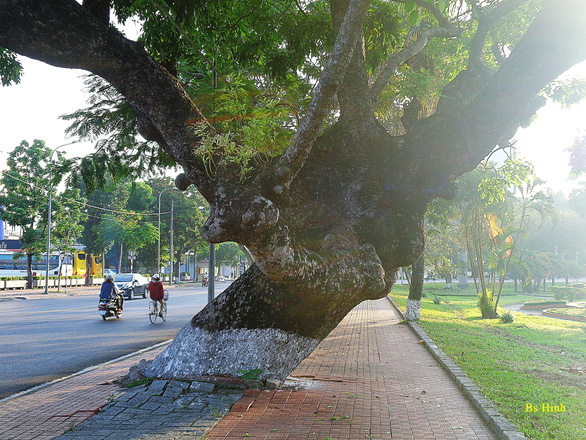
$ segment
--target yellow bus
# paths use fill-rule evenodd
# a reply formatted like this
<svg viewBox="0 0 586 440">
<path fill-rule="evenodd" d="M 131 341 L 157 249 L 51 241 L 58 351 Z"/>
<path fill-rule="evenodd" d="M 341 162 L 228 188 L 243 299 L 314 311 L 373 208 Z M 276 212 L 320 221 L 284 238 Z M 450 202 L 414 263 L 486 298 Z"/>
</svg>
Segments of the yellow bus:
<svg viewBox="0 0 586 440">
<path fill-rule="evenodd" d="M 87 272 L 87 268 L 86 253 L 82 251 L 78 251 L 73 254 L 73 275 L 85 276 Z"/>
<path fill-rule="evenodd" d="M 91 254 L 89 256 L 89 264 L 90 262 L 89 272 L 90 276 L 95 277 L 101 277 L 103 274 L 103 270 L 101 256 L 97 257 Z"/>
</svg>

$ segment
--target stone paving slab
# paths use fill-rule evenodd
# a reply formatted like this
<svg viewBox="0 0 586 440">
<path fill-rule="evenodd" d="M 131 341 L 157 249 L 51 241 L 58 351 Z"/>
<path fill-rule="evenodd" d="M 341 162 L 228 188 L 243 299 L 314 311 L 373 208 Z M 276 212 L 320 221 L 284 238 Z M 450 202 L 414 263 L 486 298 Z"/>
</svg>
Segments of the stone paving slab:
<svg viewBox="0 0 586 440">
<path fill-rule="evenodd" d="M 211 429 L 243 394 L 229 390 L 220 390 L 215 393 L 188 391 L 192 382 L 158 380 L 147 386 L 140 386 L 105 407 L 98 413 L 69 432 L 59 437 L 60 440 L 83 439 L 101 440 L 123 438 L 150 440 L 188 439 L 200 439 Z M 168 392 L 172 397 L 164 397 Z"/>
<path fill-rule="evenodd" d="M 53 439 L 76 426 L 93 415 L 111 401 L 126 393 L 113 382 L 128 373 L 129 368 L 141 359 L 153 359 L 164 347 L 142 353 L 136 357 L 130 357 L 81 374 L 72 376 L 38 388 L 33 392 L 23 394 L 0 403 L 0 440 L 10 440 Z"/>
</svg>

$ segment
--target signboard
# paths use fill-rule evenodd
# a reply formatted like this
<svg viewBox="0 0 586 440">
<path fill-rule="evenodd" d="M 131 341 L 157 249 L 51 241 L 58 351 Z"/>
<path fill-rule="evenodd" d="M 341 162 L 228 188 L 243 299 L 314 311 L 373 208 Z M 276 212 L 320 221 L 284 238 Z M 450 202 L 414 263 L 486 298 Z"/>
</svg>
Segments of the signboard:
<svg viewBox="0 0 586 440">
<path fill-rule="evenodd" d="M 20 251 L 22 247 L 21 241 L 17 240 L 0 240 L 0 250 L 5 250 Z"/>
</svg>

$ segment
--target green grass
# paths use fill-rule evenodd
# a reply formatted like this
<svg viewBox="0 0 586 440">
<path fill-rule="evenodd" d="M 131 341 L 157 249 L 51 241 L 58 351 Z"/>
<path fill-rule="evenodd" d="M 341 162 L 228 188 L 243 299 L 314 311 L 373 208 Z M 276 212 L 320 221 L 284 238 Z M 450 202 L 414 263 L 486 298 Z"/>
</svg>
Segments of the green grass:
<svg viewBox="0 0 586 440">
<path fill-rule="evenodd" d="M 549 309 L 546 311 L 553 313 L 572 316 L 582 317 L 586 318 L 586 308 L 582 307 L 570 307 L 566 308 L 555 308 Z"/>
<path fill-rule="evenodd" d="M 561 369 L 574 364 L 586 366 L 586 334 L 583 323 L 515 313 L 514 323 L 505 324 L 498 320 L 482 320 L 476 304 L 476 297 L 473 290 L 465 292 L 460 290 L 451 296 L 447 290 L 441 291 L 442 304 L 433 303 L 433 295 L 438 295 L 438 290 L 427 291 L 427 298 L 423 298 L 420 325 L 453 361 L 459 365 L 481 389 L 483 394 L 492 400 L 504 416 L 508 418 L 528 437 L 534 439 L 570 440 L 586 438 L 586 381 L 584 376 L 577 376 Z M 507 289 L 501 298 L 500 305 L 517 304 L 535 300 L 540 297 L 528 295 L 518 295 Z M 390 295 L 404 311 L 408 293 L 408 286 L 397 285 Z M 544 412 L 541 404 L 564 405 L 565 412 Z M 527 411 L 529 404 L 540 411 Z"/>
</svg>

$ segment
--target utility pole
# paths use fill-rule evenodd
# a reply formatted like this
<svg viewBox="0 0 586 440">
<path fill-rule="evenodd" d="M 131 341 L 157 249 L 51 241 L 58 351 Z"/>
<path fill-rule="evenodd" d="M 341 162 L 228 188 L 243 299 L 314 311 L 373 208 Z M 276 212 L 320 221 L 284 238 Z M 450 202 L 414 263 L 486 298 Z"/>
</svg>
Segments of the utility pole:
<svg viewBox="0 0 586 440">
<path fill-rule="evenodd" d="M 209 251 L 208 284 L 208 303 L 210 303 L 214 300 L 215 294 L 215 244 L 210 242 L 209 247 Z M 217 87 L 217 78 L 216 61 L 214 56 L 213 63 L 212 82 L 212 86 L 215 90 Z"/>
<path fill-rule="evenodd" d="M 211 303 L 214 299 L 215 289 L 215 244 L 211 243 L 210 242 L 209 263 L 208 286 L 208 303 Z"/>
<path fill-rule="evenodd" d="M 173 232 L 174 226 L 173 222 L 174 212 L 174 201 L 172 198 L 171 209 L 170 234 L 170 267 L 169 265 L 170 270 L 169 285 L 173 285 L 173 276 L 174 272 L 173 265 Z"/>
</svg>

